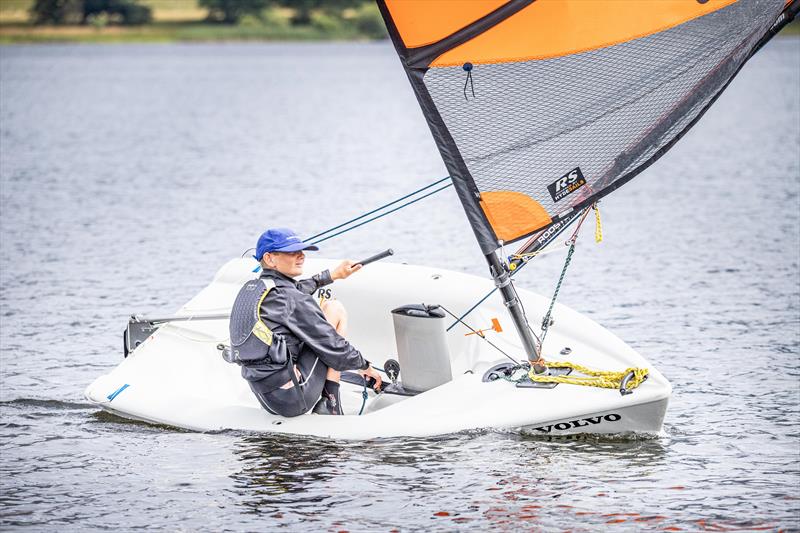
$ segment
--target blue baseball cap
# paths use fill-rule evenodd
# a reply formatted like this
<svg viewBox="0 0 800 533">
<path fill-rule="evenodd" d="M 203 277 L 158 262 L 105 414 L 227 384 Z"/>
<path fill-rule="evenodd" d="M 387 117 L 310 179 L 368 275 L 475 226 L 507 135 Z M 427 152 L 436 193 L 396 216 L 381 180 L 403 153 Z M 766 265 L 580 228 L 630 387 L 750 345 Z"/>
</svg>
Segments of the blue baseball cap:
<svg viewBox="0 0 800 533">
<path fill-rule="evenodd" d="M 304 250 L 316 251 L 320 249 L 316 246 L 305 242 L 292 230 L 287 228 L 275 228 L 266 230 L 259 238 L 256 247 L 256 255 L 253 257 L 259 262 L 264 254 L 270 252 L 294 252 Z"/>
</svg>

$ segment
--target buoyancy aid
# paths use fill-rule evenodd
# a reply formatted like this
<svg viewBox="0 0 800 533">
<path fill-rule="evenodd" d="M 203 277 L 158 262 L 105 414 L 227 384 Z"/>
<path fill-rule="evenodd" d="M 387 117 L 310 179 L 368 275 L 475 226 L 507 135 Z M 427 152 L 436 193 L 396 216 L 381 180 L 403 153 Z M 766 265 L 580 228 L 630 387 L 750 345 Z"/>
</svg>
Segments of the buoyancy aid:
<svg viewBox="0 0 800 533">
<path fill-rule="evenodd" d="M 292 382 L 303 404 L 307 403 L 300 390 L 294 367 L 295 362 L 282 335 L 274 333 L 261 318 L 260 313 L 261 306 L 270 291 L 276 286 L 271 279 L 258 278 L 247 282 L 240 290 L 232 307 L 229 326 L 231 346 L 222 352 L 226 361 L 240 365 L 242 377 L 248 381 L 253 391 L 262 403 L 269 403 L 265 395 Z"/>
</svg>

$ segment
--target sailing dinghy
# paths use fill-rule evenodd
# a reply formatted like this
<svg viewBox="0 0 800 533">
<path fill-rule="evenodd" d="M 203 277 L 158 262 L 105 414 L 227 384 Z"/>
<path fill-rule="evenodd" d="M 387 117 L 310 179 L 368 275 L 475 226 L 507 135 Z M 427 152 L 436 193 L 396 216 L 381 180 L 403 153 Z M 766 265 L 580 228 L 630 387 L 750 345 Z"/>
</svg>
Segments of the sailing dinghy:
<svg viewBox="0 0 800 533">
<path fill-rule="evenodd" d="M 436 435 L 483 428 L 520 430 L 539 435 L 586 433 L 659 433 L 672 389 L 664 376 L 624 342 L 594 322 L 555 301 L 578 236 L 577 228 L 567 240 L 568 258 L 552 299 L 514 288 L 513 277 L 573 224 L 579 227 L 600 199 L 637 175 L 665 153 L 703 115 L 747 60 L 798 13 L 800 0 L 663 0 L 659 2 L 629 2 L 625 0 L 513 0 L 429 1 L 378 0 L 381 13 L 488 266 L 491 280 L 431 267 L 376 263 L 320 292 L 319 296 L 341 299 L 350 314 L 349 340 L 387 374 L 389 384 L 379 393 L 368 388 L 358 375 L 343 375 L 342 400 L 345 416 L 304 415 L 286 419 L 263 410 L 236 366 L 221 357 L 228 339 L 229 310 L 242 284 L 257 276 L 253 259 L 234 259 L 222 267 L 209 285 L 172 316 L 162 319 L 133 317 L 126 332 L 126 357 L 120 365 L 88 386 L 85 397 L 103 409 L 127 418 L 201 431 L 232 429 L 351 439 Z M 335 260 L 307 259 L 307 274 L 334 267 Z M 522 244 L 513 255 L 504 256 L 505 247 L 518 241 Z"/>
</svg>

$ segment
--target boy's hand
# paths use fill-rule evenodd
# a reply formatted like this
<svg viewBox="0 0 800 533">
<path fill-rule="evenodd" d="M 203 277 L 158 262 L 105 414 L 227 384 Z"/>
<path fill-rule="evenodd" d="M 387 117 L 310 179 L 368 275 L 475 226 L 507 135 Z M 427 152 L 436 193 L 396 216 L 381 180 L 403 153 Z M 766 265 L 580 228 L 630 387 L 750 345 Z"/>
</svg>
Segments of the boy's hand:
<svg viewBox="0 0 800 533">
<path fill-rule="evenodd" d="M 336 267 L 331 273 L 331 277 L 334 281 L 347 278 L 347 277 L 361 269 L 363 265 L 354 263 L 352 260 L 345 260 Z"/>
<path fill-rule="evenodd" d="M 374 379 L 375 383 L 373 387 L 376 392 L 380 392 L 382 382 L 382 378 L 379 372 L 370 366 L 365 370 L 359 372 L 366 378 L 370 378 Z"/>
</svg>

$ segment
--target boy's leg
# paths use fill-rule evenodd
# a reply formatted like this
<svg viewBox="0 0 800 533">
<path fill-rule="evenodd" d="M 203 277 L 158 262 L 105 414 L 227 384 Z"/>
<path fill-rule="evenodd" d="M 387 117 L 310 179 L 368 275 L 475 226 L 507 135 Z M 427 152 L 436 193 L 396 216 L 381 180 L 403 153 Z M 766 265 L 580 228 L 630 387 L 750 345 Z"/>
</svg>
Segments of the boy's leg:
<svg viewBox="0 0 800 533">
<path fill-rule="evenodd" d="M 333 326 L 340 335 L 345 336 L 347 332 L 347 322 L 348 318 L 346 310 L 343 305 L 337 300 L 324 300 L 321 305 L 322 311 L 326 318 Z M 338 383 L 340 380 L 340 372 L 330 368 L 329 367 L 326 379 Z"/>
<path fill-rule="evenodd" d="M 328 368 L 321 399 L 315 406 L 313 411 L 318 414 L 343 414 L 340 404 L 339 388 L 339 384 L 341 373 L 331 368 Z M 339 302 L 335 300 L 326 300 L 321 303 L 321 308 L 326 318 L 333 326 L 339 334 L 345 336 L 347 329 L 347 314 L 343 305 Z"/>
</svg>

